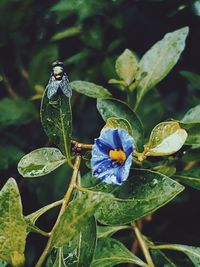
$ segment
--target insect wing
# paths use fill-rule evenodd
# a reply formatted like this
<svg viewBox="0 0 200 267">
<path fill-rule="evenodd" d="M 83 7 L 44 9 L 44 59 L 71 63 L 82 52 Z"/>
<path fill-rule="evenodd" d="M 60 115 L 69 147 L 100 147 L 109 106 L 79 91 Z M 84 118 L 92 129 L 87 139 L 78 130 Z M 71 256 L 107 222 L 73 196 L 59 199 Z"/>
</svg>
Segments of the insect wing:
<svg viewBox="0 0 200 267">
<path fill-rule="evenodd" d="M 60 85 L 60 89 L 62 90 L 63 94 L 67 96 L 67 97 L 71 97 L 72 93 L 71 87 L 70 86 L 69 81 L 66 74 L 64 75 L 63 75 Z"/>
<path fill-rule="evenodd" d="M 47 95 L 48 99 L 50 99 L 57 93 L 59 86 L 60 82 L 57 81 L 54 76 L 50 76 L 52 77 L 49 79 L 49 82 L 46 88 L 47 88 Z"/>
</svg>

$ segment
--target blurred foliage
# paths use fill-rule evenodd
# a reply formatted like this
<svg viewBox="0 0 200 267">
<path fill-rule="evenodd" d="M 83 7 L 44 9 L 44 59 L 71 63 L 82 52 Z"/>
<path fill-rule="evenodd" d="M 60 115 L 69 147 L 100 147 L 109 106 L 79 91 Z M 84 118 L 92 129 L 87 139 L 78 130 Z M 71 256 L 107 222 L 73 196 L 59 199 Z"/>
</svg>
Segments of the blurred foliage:
<svg viewBox="0 0 200 267">
<path fill-rule="evenodd" d="M 118 79 L 114 69 L 115 59 L 127 48 L 134 52 L 138 58 L 166 33 L 188 25 L 190 30 L 186 48 L 179 62 L 170 74 L 151 93 L 147 93 L 139 106 L 138 111 L 146 130 L 145 139 L 153 127 L 162 120 L 172 118 L 181 119 L 186 111 L 200 102 L 200 67 L 199 63 L 200 59 L 199 47 L 200 43 L 200 1 L 190 0 L 142 0 L 103 0 L 99 1 L 89 0 L 85 1 L 79 0 L 51 0 L 42 2 L 37 0 L 0 0 L 0 130 L 1 134 L 0 145 L 0 164 L 1 174 L 0 185 L 4 184 L 9 176 L 16 177 L 24 204 L 24 214 L 30 213 L 43 205 L 62 197 L 68 182 L 70 170 L 63 167 L 53 173 L 37 181 L 31 180 L 24 181 L 17 172 L 16 167 L 18 161 L 25 154 L 39 147 L 49 145 L 49 141 L 43 131 L 39 118 L 39 109 L 41 95 L 48 81 L 51 69 L 51 63 L 58 58 L 65 63 L 70 81 L 81 80 L 92 82 L 103 85 L 106 89 L 110 89 L 114 97 L 125 99 L 126 95 L 123 88 L 120 84 L 114 85 L 107 82 L 111 79 Z M 178 242 L 184 244 L 199 245 L 199 216 L 200 208 L 197 204 L 200 199 L 199 193 L 190 187 L 178 199 L 155 214 L 152 221 L 144 229 L 147 236 L 150 232 L 153 239 L 169 242 Z M 72 100 L 74 125 L 72 134 L 74 138 L 83 142 L 92 142 L 93 138 L 97 137 L 103 123 L 95 108 L 95 100 L 78 94 L 74 92 Z M 34 266 L 34 261 L 41 252 L 44 245 L 42 237 L 29 235 L 27 246 L 27 266 Z M 182 168 L 181 164 L 189 158 L 197 159 L 199 147 L 185 149 L 177 153 L 175 158 L 183 158 L 176 167 L 178 171 Z M 44 215 L 38 223 L 49 229 L 51 225 L 49 218 L 54 218 L 56 214 L 52 212 L 48 216 Z M 121 235 L 120 239 L 130 247 L 130 237 Z M 176 179 L 182 179 L 188 184 L 187 175 L 181 173 Z M 29 246 L 34 240 L 35 246 Z"/>
</svg>

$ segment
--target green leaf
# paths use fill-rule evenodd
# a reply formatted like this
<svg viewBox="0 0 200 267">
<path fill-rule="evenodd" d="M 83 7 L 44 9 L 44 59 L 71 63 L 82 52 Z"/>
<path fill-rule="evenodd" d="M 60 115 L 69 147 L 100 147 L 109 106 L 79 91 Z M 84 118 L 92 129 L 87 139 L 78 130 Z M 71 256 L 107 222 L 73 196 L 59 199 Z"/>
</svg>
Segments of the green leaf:
<svg viewBox="0 0 200 267">
<path fill-rule="evenodd" d="M 51 39 L 53 41 L 57 41 L 67 38 L 75 36 L 80 34 L 81 32 L 81 27 L 79 26 L 73 26 L 75 27 L 71 27 L 63 31 L 61 31 L 53 35 Z"/>
<path fill-rule="evenodd" d="M 124 182 L 121 186 L 114 185 L 110 185 L 103 183 L 101 183 L 93 188 L 91 190 L 105 192 L 114 194 L 115 198 L 111 199 L 106 199 L 97 209 L 95 215 L 99 222 L 103 224 L 110 225 L 119 225 L 126 224 L 143 217 L 150 213 L 151 213 L 163 206 L 174 198 L 178 194 L 185 188 L 178 183 L 166 176 L 162 174 L 148 170 L 132 169 L 128 180 Z"/>
<path fill-rule="evenodd" d="M 66 156 L 68 163 L 71 163 L 70 153 L 71 143 L 72 119 L 72 114 L 71 109 L 70 98 L 67 97 L 63 94 L 59 94 L 58 97 L 57 104 L 50 104 L 47 95 L 47 90 L 46 90 L 43 97 L 41 107 L 41 121 L 44 129 L 51 142 L 58 146 L 62 153 Z"/>
<path fill-rule="evenodd" d="M 174 174 L 176 173 L 176 168 L 172 166 L 163 165 L 159 165 L 155 167 L 152 169 L 169 177 L 170 177 Z"/>
<path fill-rule="evenodd" d="M 33 151 L 23 157 L 18 164 L 18 170 L 20 174 L 24 177 L 37 177 L 45 175 L 53 171 L 66 162 L 66 159 L 62 154 L 59 149 L 55 148 L 45 147 L 44 148 L 40 148 Z"/>
<path fill-rule="evenodd" d="M 127 131 L 131 136 L 133 136 L 132 129 L 130 124 L 127 120 L 120 118 L 110 117 L 112 118 L 108 118 L 104 127 L 105 128 L 121 129 L 123 129 Z"/>
<path fill-rule="evenodd" d="M 120 78 L 121 79 L 125 81 L 126 85 L 130 85 L 134 79 L 138 70 L 138 62 L 136 57 L 129 49 L 125 49 L 125 51 L 117 58 L 115 68 L 117 73 Z"/>
<path fill-rule="evenodd" d="M 191 145 L 200 144 L 200 109 L 200 105 L 197 105 L 189 110 L 184 116 L 180 122 L 182 127 L 187 130 L 188 136 L 187 141 L 186 139 L 186 144 Z"/>
<path fill-rule="evenodd" d="M 194 265 L 195 266 L 200 266 L 200 248 L 198 247 L 184 245 L 174 244 L 163 244 L 165 245 L 161 245 L 153 246 L 152 249 L 160 249 L 173 250 L 177 251 L 182 252 L 187 255 Z"/>
<path fill-rule="evenodd" d="M 56 254 L 56 259 L 52 267 L 67 267 L 67 265 L 65 264 L 63 252 L 63 248 L 61 247 L 62 248 L 58 248 L 57 255 Z"/>
<path fill-rule="evenodd" d="M 131 226 L 126 225 L 123 225 L 119 226 L 97 226 L 97 237 L 100 238 L 105 237 L 109 237 L 111 236 L 117 232 L 123 230 L 131 229 Z"/>
<path fill-rule="evenodd" d="M 90 82 L 82 81 L 74 81 L 70 83 L 72 90 L 76 91 L 77 92 L 85 95 L 89 97 L 96 98 L 101 98 L 110 97 L 111 95 L 111 94 L 107 89 L 103 87 Z"/>
<path fill-rule="evenodd" d="M 47 46 L 46 46 L 38 51 L 39 52 L 35 53 L 34 54 L 31 61 L 29 65 L 29 72 L 30 80 L 33 85 L 44 85 L 47 81 L 49 78 L 49 66 L 51 66 L 52 62 L 56 61 L 58 58 L 58 49 L 56 45 L 52 44 Z"/>
<path fill-rule="evenodd" d="M 15 267 L 21 267 L 24 263 L 24 255 L 26 235 L 26 224 L 22 212 L 22 207 L 21 200 L 18 188 L 16 183 L 14 179 L 10 178 L 4 186 L 0 192 L 0 259 L 6 261 Z"/>
<path fill-rule="evenodd" d="M 7 262 L 0 260 L 0 267 L 6 267 L 7 266 Z"/>
<path fill-rule="evenodd" d="M 189 170 L 184 170 L 181 172 L 179 173 L 177 173 L 173 176 L 185 184 L 190 186 L 196 189 L 200 190 L 200 169 L 198 168 L 194 168 Z"/>
<path fill-rule="evenodd" d="M 147 155 L 154 156 L 159 156 L 170 155 L 178 151 L 184 144 L 187 138 L 187 132 L 183 129 L 180 126 L 178 122 L 174 121 L 170 121 L 166 122 L 162 122 L 155 126 L 151 133 L 148 145 L 147 146 Z"/>
<path fill-rule="evenodd" d="M 192 108 L 186 113 L 181 121 L 183 123 L 189 124 L 190 123 L 194 124 L 196 123 L 200 123 L 200 104 Z"/>
<path fill-rule="evenodd" d="M 136 264 L 140 266 L 147 266 L 145 263 L 133 254 L 120 242 L 114 239 L 110 238 L 100 238 L 98 241 L 96 250 L 95 251 L 94 259 L 92 263 L 91 267 L 110 267 L 123 263 L 131 263 Z"/>
<path fill-rule="evenodd" d="M 189 71 L 180 71 L 180 74 L 188 80 L 194 88 L 200 89 L 200 75 Z"/>
<path fill-rule="evenodd" d="M 93 216 L 87 220 L 83 226 L 82 230 L 68 245 L 64 246 L 64 250 L 65 262 L 68 267 L 87 267 L 91 264 L 93 257 L 96 245 L 96 222 Z"/>
<path fill-rule="evenodd" d="M 139 118 L 136 113 L 133 112 L 128 105 L 121 101 L 119 101 L 115 99 L 98 99 L 97 102 L 97 108 L 99 112 L 104 120 L 105 121 L 111 117 L 115 117 L 124 119 L 128 121 L 132 128 L 132 129 L 134 140 L 138 149 L 142 147 L 143 143 L 143 126 Z"/>
<path fill-rule="evenodd" d="M 68 243 L 84 229 L 85 225 L 87 222 L 93 215 L 97 208 L 100 203 L 104 201 L 105 197 L 109 198 L 110 199 L 112 195 L 96 192 L 89 192 L 91 193 L 84 194 L 80 197 L 70 203 L 67 208 L 62 215 L 60 219 L 60 221 L 52 237 L 52 246 L 56 247 L 60 247 L 67 244 Z"/>
<path fill-rule="evenodd" d="M 32 103 L 28 100 L 26 100 L 21 98 L 13 99 L 9 98 L 5 98 L 0 101 L 0 129 L 3 129 L 9 126 L 18 125 L 16 126 L 23 125 L 24 125 L 30 122 L 38 117 L 38 115 L 37 111 Z"/>
<path fill-rule="evenodd" d="M 140 82 L 138 86 L 137 97 L 137 105 L 139 104 L 142 98 L 147 91 L 152 88 L 164 78 L 169 72 L 177 62 L 180 57 L 181 53 L 185 47 L 185 40 L 187 36 L 189 31 L 189 27 L 185 27 L 165 35 L 164 38 L 155 44 L 146 52 L 142 58 L 139 63 L 140 71 L 148 73 Z"/>
</svg>

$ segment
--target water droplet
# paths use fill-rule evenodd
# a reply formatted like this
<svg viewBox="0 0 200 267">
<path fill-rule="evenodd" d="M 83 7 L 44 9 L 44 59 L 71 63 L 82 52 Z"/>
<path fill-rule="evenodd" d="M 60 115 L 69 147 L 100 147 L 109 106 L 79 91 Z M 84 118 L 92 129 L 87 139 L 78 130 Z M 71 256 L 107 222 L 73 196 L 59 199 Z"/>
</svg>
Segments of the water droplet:
<svg viewBox="0 0 200 267">
<path fill-rule="evenodd" d="M 157 185 L 158 181 L 158 180 L 154 178 L 151 182 L 150 185 L 151 187 L 155 187 Z"/>
</svg>

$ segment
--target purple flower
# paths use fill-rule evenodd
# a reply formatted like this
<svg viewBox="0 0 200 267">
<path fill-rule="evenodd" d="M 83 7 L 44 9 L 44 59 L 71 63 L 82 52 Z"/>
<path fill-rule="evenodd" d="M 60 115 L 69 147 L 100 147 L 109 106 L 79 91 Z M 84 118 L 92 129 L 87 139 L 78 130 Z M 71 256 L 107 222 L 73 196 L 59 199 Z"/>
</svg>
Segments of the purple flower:
<svg viewBox="0 0 200 267">
<path fill-rule="evenodd" d="M 92 152 L 91 164 L 93 173 L 94 176 L 105 182 L 109 184 L 120 184 L 128 178 L 129 173 L 132 162 L 132 154 L 135 148 L 134 142 L 133 138 L 129 135 L 127 131 L 122 129 L 115 129 L 107 128 L 103 129 L 99 138 L 95 139 L 95 144 L 93 145 Z"/>
</svg>

